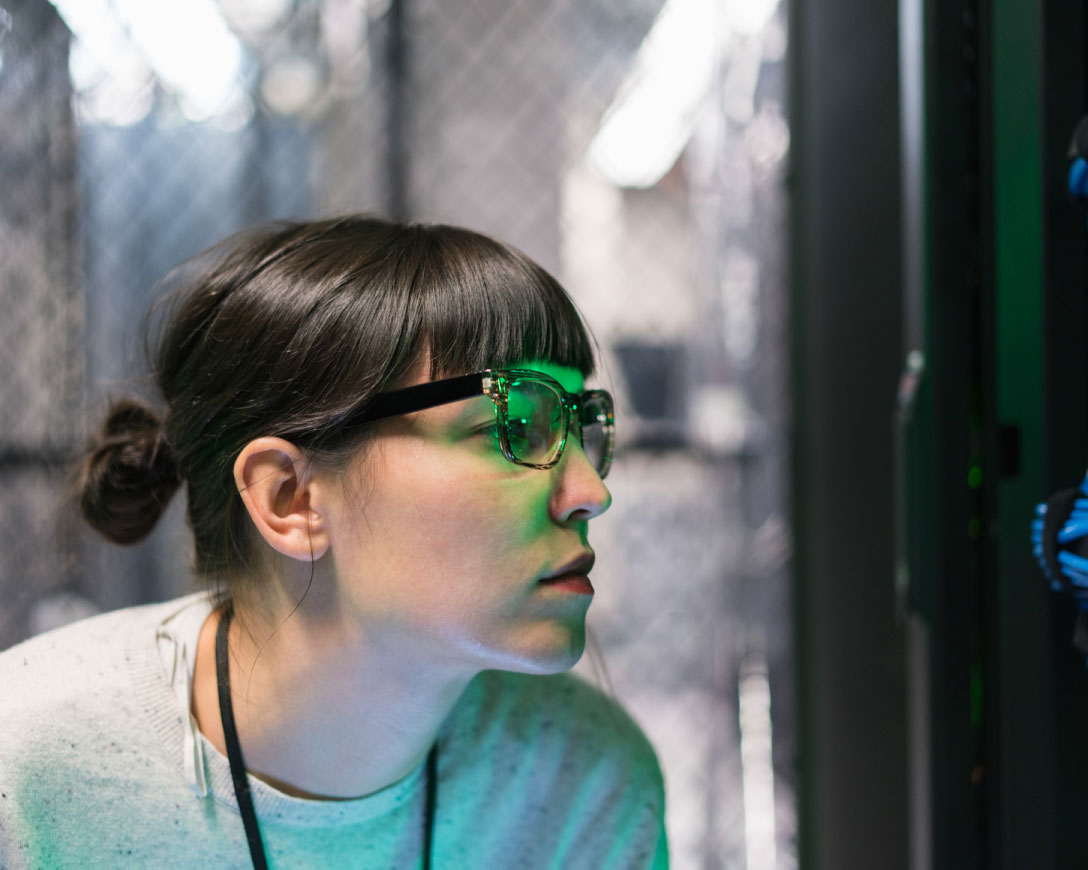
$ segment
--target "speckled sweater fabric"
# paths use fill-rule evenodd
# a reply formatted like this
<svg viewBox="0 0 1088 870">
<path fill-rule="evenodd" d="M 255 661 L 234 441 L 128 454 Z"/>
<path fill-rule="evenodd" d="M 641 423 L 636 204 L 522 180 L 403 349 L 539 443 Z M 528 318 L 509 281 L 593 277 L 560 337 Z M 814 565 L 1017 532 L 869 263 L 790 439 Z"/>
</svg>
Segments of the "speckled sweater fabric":
<svg viewBox="0 0 1088 870">
<path fill-rule="evenodd" d="M 79 868 L 248 868 L 251 864 L 226 759 L 201 735 L 188 711 L 196 636 L 212 605 L 198 593 L 175 601 L 111 612 L 38 636 L 0 654 L 0 867 L 4 870 Z M 618 705 L 572 674 L 543 677 L 486 670 L 471 682 L 444 725 L 439 740 L 434 866 L 438 868 L 667 868 L 663 783 L 655 753 L 638 727 Z M 401 781 L 357 800 L 330 802 L 293 798 L 254 778 L 249 780 L 271 868 L 412 868 L 420 866 L 425 777 L 423 764 Z"/>
</svg>

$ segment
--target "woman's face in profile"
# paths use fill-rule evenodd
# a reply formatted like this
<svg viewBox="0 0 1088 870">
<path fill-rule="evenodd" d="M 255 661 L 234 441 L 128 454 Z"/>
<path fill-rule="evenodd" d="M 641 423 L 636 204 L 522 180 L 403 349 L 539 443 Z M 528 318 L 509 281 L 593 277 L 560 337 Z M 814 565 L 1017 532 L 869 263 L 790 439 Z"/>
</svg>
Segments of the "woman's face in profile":
<svg viewBox="0 0 1088 870">
<path fill-rule="evenodd" d="M 495 669 L 550 674 L 569 669 L 584 652 L 586 611 L 593 597 L 538 582 L 589 553 L 588 521 L 607 509 L 612 497 L 572 435 L 557 466 L 544 470 L 522 467 L 504 459 L 497 445 L 494 405 L 483 396 L 384 421 L 377 437 L 345 473 L 342 494 L 329 521 L 330 553 L 341 597 L 370 640 L 404 653 L 407 663 L 422 657 L 468 670 Z M 573 393 L 584 389 L 582 374 L 574 369 L 530 361 L 515 366 L 545 372 Z M 428 380 L 422 366 L 412 384 Z"/>
</svg>

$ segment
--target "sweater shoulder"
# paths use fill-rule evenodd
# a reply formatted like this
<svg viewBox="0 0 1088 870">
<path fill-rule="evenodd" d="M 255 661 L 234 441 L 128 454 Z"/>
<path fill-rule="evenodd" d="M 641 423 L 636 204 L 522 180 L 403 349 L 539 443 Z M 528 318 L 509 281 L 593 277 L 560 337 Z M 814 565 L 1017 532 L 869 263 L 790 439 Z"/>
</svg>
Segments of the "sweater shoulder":
<svg viewBox="0 0 1088 870">
<path fill-rule="evenodd" d="M 99 614 L 32 637 L 0 653 L 0 691 L 7 699 L 7 712 L 11 714 L 20 709 L 34 710 L 38 716 L 51 705 L 69 706 L 80 698 L 121 686 L 128 659 L 136 649 L 145 657 L 153 654 L 156 626 L 191 601 L 194 595 L 172 601 L 141 605 Z"/>
<path fill-rule="evenodd" d="M 0 667 L 6 667 L 21 656 L 30 659 L 37 659 L 44 655 L 61 654 L 93 644 L 116 644 L 141 627 L 151 628 L 200 595 L 200 593 L 164 602 L 137 605 L 102 613 L 61 626 L 31 637 L 0 652 Z"/>
</svg>

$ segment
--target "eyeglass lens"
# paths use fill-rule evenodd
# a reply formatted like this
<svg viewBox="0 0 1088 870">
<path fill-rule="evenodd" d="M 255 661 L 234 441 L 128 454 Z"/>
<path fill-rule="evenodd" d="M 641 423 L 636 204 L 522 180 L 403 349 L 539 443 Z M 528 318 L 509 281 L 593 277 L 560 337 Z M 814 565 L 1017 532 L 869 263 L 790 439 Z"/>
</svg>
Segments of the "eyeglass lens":
<svg viewBox="0 0 1088 870">
<path fill-rule="evenodd" d="M 563 410 L 560 395 L 546 383 L 529 380 L 515 380 L 510 383 L 507 395 L 508 440 L 511 451 L 518 459 L 535 464 L 546 464 L 554 460 L 562 438 Z M 599 472 L 606 472 L 608 463 L 607 410 L 600 398 L 589 398 L 579 410 L 579 420 L 572 420 L 572 430 L 567 437 L 578 437 L 580 428 L 583 449 L 590 461 Z"/>
<path fill-rule="evenodd" d="M 607 425 L 608 411 L 604 400 L 598 396 L 585 399 L 581 409 L 581 426 L 583 450 L 602 478 L 607 474 L 611 459 L 611 440 Z"/>
</svg>

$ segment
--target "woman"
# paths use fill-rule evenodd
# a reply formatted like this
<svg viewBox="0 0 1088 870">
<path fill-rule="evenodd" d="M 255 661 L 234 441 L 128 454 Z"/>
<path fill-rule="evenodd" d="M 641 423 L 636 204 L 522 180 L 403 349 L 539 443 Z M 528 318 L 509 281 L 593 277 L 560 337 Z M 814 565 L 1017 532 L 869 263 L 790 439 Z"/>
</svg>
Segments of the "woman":
<svg viewBox="0 0 1088 870">
<path fill-rule="evenodd" d="M 469 230 L 349 218 L 267 227 L 230 239 L 181 273 L 155 356 L 156 379 L 165 403 L 162 418 L 136 402 L 117 402 L 81 467 L 80 502 L 85 518 L 108 539 L 127 544 L 146 536 L 176 489 L 185 487 L 197 574 L 209 589 L 175 601 L 109 613 L 32 639 L 0 655 L 5 724 L 0 734 L 0 867 L 663 867 L 667 865 L 661 772 L 650 744 L 622 709 L 567 671 L 581 657 L 592 588 L 587 522 L 607 509 L 613 421 L 608 393 L 583 390 L 594 365 L 592 347 L 574 306 L 554 279 L 518 251 Z"/>
</svg>

